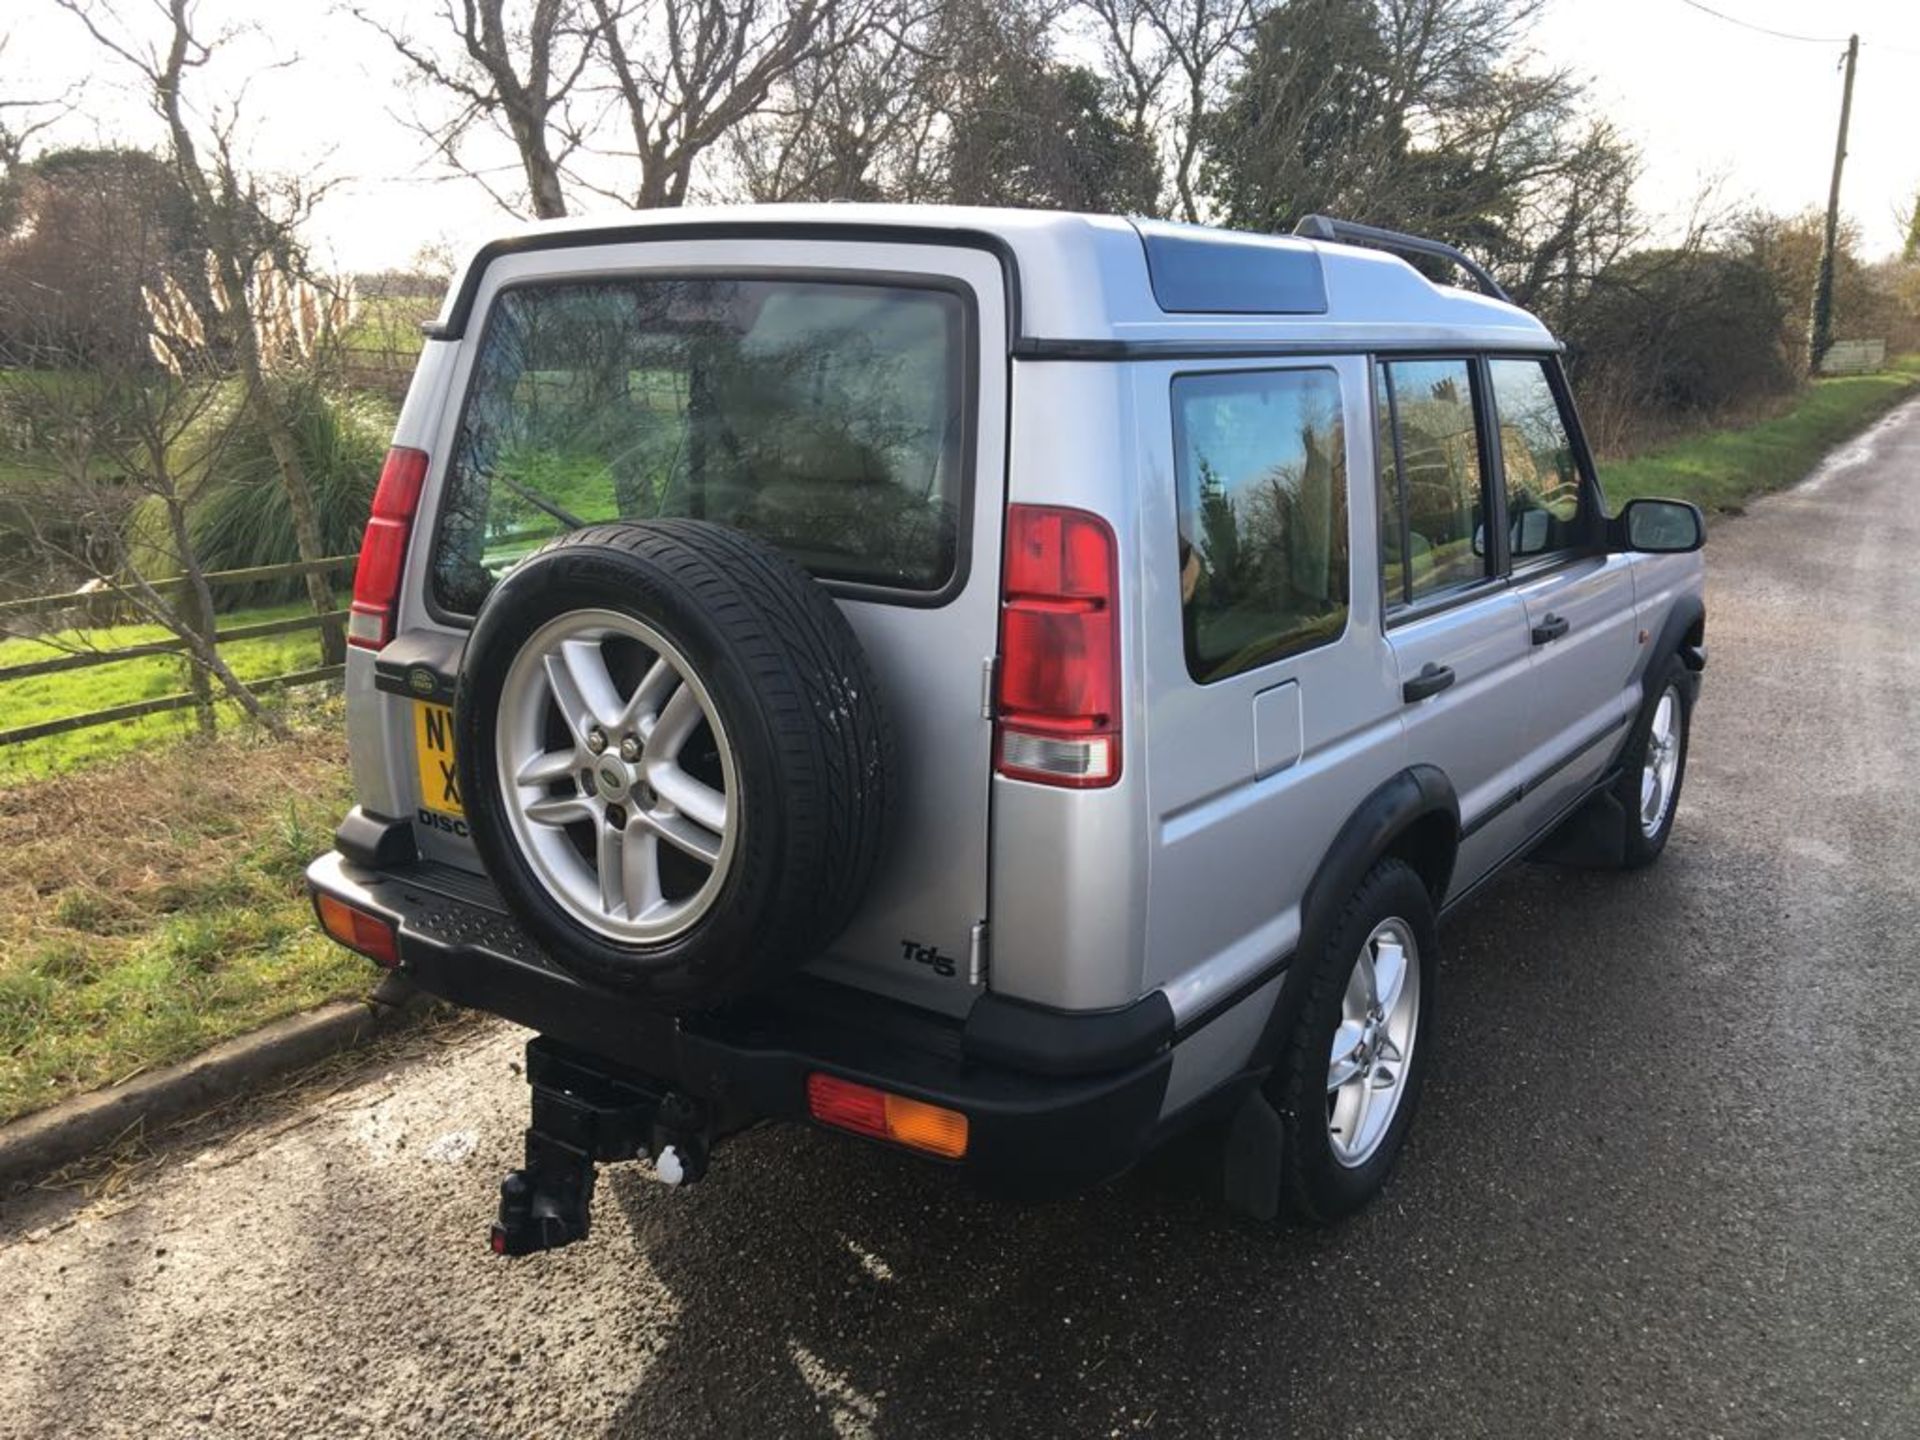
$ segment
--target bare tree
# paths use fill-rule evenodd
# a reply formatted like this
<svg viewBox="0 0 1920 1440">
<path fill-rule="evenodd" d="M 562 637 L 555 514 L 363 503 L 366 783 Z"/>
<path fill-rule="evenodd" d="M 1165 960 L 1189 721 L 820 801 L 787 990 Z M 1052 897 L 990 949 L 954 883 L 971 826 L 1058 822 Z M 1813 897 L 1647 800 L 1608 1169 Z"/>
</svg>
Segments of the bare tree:
<svg viewBox="0 0 1920 1440">
<path fill-rule="evenodd" d="M 189 514 L 234 434 L 242 411 L 226 401 L 227 376 L 204 349 L 166 369 L 125 348 L 111 350 L 59 368 L 47 382 L 9 386 L 3 393 L 6 427 L 35 436 L 36 444 L 14 456 L 19 521 L 34 547 L 69 576 L 89 575 L 88 594 L 168 631 L 187 662 L 201 732 L 212 733 L 215 688 L 277 737 L 286 729 L 219 655 L 214 606 Z M 74 330 L 43 310 L 32 319 L 47 332 L 31 349 L 44 362 Z M 157 226 L 134 224 L 113 239 L 135 257 L 161 244 Z M 85 631 L 34 634 L 43 644 L 78 655 L 98 649 Z M 163 298 L 150 293 L 139 306 L 159 351 Z M 34 633 L 19 627 L 0 626 L 0 635 Z M 80 294 L 72 303 L 89 306 L 96 297 Z M 17 358 L 0 350 L 0 365 Z"/>
<path fill-rule="evenodd" d="M 932 194 L 930 137 L 946 87 L 946 58 L 937 33 L 944 0 L 882 0 L 865 35 L 855 44 L 800 62 L 771 92 L 759 115 L 730 132 L 726 150 L 748 196 L 755 201 L 921 200 Z"/>
<path fill-rule="evenodd" d="M 506 0 L 455 0 L 445 0 L 438 18 L 457 42 L 458 53 L 448 58 L 370 10 L 356 5 L 351 13 L 385 37 L 421 81 L 450 95 L 459 105 L 450 118 L 417 126 L 443 158 L 460 169 L 459 144 L 472 125 L 480 121 L 498 126 L 513 142 L 523 171 L 529 209 L 536 218 L 556 218 L 567 213 L 562 169 L 582 139 L 568 105 L 594 51 L 594 27 L 582 23 L 578 0 L 535 0 L 524 16 L 508 12 Z M 496 192 L 495 197 L 508 209 L 516 208 Z"/>
<path fill-rule="evenodd" d="M 685 204 L 699 158 L 760 111 L 775 86 L 803 67 L 845 54 L 866 33 L 874 16 L 868 0 L 662 0 L 657 5 L 627 0 L 589 0 L 598 23 L 597 36 L 632 146 L 613 151 L 638 167 L 637 185 L 617 195 L 640 209 Z"/>
<path fill-rule="evenodd" d="M 480 121 L 498 128 L 514 145 L 526 186 L 525 208 L 540 219 L 566 214 L 570 190 L 585 190 L 641 209 L 686 203 L 701 159 L 761 113 L 776 85 L 851 48 L 871 27 L 878 9 L 892 0 L 521 0 L 442 0 L 432 37 L 402 30 L 368 4 L 352 12 L 394 44 L 419 82 L 453 102 L 450 116 L 417 125 L 446 161 L 483 185 L 508 209 L 520 210 L 519 198 L 501 193 L 461 155 L 460 142 Z"/>
<path fill-rule="evenodd" d="M 313 563 L 325 557 L 313 486 L 299 454 L 289 421 L 269 384 L 270 360 L 254 308 L 257 278 L 264 264 L 286 263 L 297 254 L 295 230 L 322 192 L 290 180 L 266 188 L 240 170 L 233 148 L 238 108 L 197 128 L 184 91 L 188 75 L 209 63 L 223 37 L 205 41 L 195 32 L 196 0 L 154 0 L 168 22 L 163 45 L 144 45 L 133 38 L 108 0 L 55 0 L 82 23 L 98 45 L 132 68 L 143 80 L 151 104 L 166 128 L 169 157 L 188 197 L 210 259 L 207 281 L 213 313 L 203 319 L 215 330 L 244 387 L 246 401 L 266 437 L 287 495 L 299 557 Z M 327 575 L 315 568 L 304 579 L 315 613 L 330 614 L 336 607 Z M 323 656 L 332 664 L 344 657 L 344 631 L 336 620 L 322 629 Z"/>
<path fill-rule="evenodd" d="M 0 95 L 0 175 L 24 160 L 27 146 L 34 136 L 72 112 L 76 87 L 71 87 L 57 95 L 27 96 Z M 4 68 L 13 36 L 0 36 L 0 69 Z"/>
<path fill-rule="evenodd" d="M 1171 191 L 1167 206 L 1188 222 L 1200 221 L 1204 210 L 1199 179 L 1206 117 L 1216 108 L 1251 43 L 1253 26 L 1261 8 L 1254 0 L 1080 0 L 1099 26 L 1105 52 L 1138 129 L 1160 134 L 1166 153 L 1164 168 Z"/>
</svg>

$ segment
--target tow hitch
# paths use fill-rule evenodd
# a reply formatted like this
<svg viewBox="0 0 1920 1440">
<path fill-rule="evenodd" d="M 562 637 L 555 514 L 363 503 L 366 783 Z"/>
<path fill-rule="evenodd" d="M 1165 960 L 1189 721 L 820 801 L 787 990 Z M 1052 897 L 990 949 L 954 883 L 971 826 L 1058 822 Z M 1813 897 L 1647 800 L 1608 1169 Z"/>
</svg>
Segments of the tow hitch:
<svg viewBox="0 0 1920 1440">
<path fill-rule="evenodd" d="M 705 1175 L 712 1136 L 711 1118 L 703 1104 L 637 1075 L 614 1075 L 600 1062 L 574 1054 L 542 1036 L 528 1042 L 525 1074 L 532 1088 L 532 1121 L 525 1138 L 526 1167 L 509 1173 L 502 1183 L 498 1217 L 491 1230 L 490 1245 L 496 1255 L 519 1256 L 556 1248 L 587 1237 L 597 1164 L 650 1156 L 661 1179 L 669 1184 L 693 1183 Z"/>
</svg>

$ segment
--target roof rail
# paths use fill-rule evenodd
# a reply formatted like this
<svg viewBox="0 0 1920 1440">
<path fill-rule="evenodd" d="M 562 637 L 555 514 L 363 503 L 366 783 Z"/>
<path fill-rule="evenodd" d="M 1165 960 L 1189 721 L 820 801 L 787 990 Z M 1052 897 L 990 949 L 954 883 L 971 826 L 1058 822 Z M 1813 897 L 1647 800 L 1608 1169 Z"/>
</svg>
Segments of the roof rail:
<svg viewBox="0 0 1920 1440">
<path fill-rule="evenodd" d="M 1486 268 L 1455 247 L 1433 239 L 1316 214 L 1301 217 L 1294 230 L 1295 235 L 1314 239 L 1371 246 L 1396 253 L 1421 255 L 1445 260 L 1457 265 L 1473 278 L 1484 294 L 1511 304 L 1510 296 Z"/>
</svg>

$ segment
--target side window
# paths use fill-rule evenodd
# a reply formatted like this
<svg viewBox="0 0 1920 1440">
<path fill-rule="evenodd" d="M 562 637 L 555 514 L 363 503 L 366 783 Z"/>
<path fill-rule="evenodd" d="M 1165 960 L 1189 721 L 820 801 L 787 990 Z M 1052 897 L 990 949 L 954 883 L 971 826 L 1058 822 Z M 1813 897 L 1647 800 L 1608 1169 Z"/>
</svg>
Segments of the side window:
<svg viewBox="0 0 1920 1440">
<path fill-rule="evenodd" d="M 1542 362 L 1530 359 L 1494 359 L 1490 363 L 1494 403 L 1500 430 L 1511 554 L 1516 562 L 1574 547 L 1580 543 L 1580 477 L 1563 417 Z"/>
<path fill-rule="evenodd" d="M 1330 368 L 1251 372 L 1212 372 L 1175 377 L 1172 398 L 1185 645 L 1189 672 L 1201 683 L 1218 680 L 1334 640 L 1345 628 L 1349 595 L 1349 546 L 1340 381 Z"/>
<path fill-rule="evenodd" d="M 1383 362 L 1376 371 L 1382 411 L 1379 462 L 1383 527 L 1381 559 L 1387 604 L 1410 604 L 1486 577 L 1489 570 L 1484 541 L 1485 498 L 1472 366 L 1464 358 Z"/>
</svg>

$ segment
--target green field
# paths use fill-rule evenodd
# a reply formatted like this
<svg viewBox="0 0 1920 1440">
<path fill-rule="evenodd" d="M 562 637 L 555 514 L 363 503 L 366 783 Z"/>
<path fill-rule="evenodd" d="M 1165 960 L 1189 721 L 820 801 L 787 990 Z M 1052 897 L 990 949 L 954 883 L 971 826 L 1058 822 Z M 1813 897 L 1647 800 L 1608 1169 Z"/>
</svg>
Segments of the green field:
<svg viewBox="0 0 1920 1440">
<path fill-rule="evenodd" d="M 188 666 L 183 659 L 156 655 L 60 673 L 0 682 L 0 730 L 186 691 L 189 685 Z M 0 783 L 63 771 L 177 740 L 193 732 L 196 720 L 189 709 L 124 721 L 0 748 Z M 220 653 L 242 679 L 262 678 L 317 666 L 320 662 L 319 636 L 315 630 L 225 643 Z M 47 640 L 0 639 L 0 668 L 61 655 L 78 642 L 102 650 L 169 638 L 162 626 L 123 625 L 84 632 L 64 632 Z M 222 628 L 304 614 L 309 607 L 304 601 L 222 615 Z M 224 718 L 241 719 L 236 706 L 223 705 Z M 281 703 L 279 696 L 263 697 L 263 703 Z"/>
<path fill-rule="evenodd" d="M 1798 482 L 1830 450 L 1902 400 L 1920 393 L 1920 355 L 1907 355 L 1879 375 L 1816 379 L 1784 413 L 1749 426 L 1705 431 L 1631 459 L 1599 462 L 1602 481 L 1611 504 L 1644 495 L 1689 499 L 1710 511 L 1736 511 L 1748 499 Z"/>
<path fill-rule="evenodd" d="M 386 355 L 418 355 L 424 341 L 420 326 L 435 317 L 439 308 L 439 300 L 410 297 L 381 296 L 364 298 L 360 301 L 354 318 L 341 335 L 342 348 L 350 353 L 374 353 Z"/>
<path fill-rule="evenodd" d="M 376 971 L 317 932 L 301 878 L 306 862 L 327 848 L 333 827 L 351 799 L 338 701 L 287 743 L 239 732 L 208 747 L 172 745 L 52 778 L 0 787 L 0 1008 L 0 1121 L 201 1051 L 212 1044 L 333 997 L 368 993 Z"/>
</svg>

